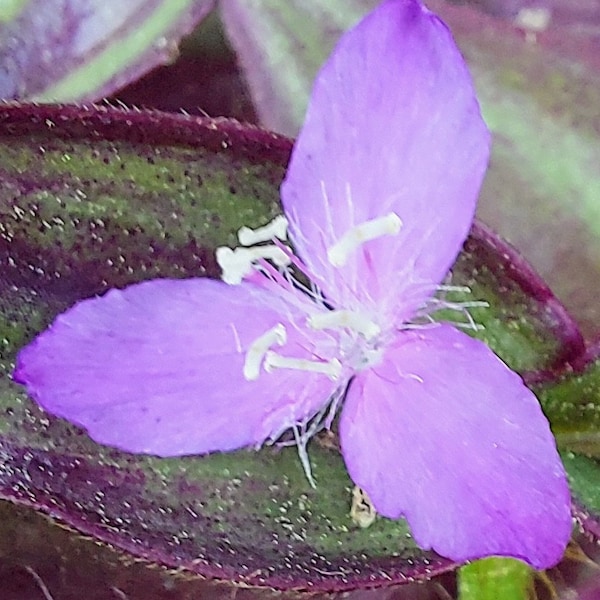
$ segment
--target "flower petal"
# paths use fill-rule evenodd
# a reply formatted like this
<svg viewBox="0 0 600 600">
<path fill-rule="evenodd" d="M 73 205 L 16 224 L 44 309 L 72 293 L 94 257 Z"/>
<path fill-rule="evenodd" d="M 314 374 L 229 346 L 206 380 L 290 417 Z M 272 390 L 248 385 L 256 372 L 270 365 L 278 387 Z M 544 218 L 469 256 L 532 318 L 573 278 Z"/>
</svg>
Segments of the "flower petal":
<svg viewBox="0 0 600 600">
<path fill-rule="evenodd" d="M 283 205 L 290 224 L 290 236 L 298 252 L 331 302 L 348 307 L 372 306 L 375 312 L 386 311 L 400 321 L 407 319 L 448 272 L 469 230 L 489 153 L 489 134 L 482 120 L 469 73 L 445 25 L 416 0 L 387 0 L 343 37 L 316 79 L 303 129 L 297 140 L 282 191 Z M 349 255 L 347 265 L 335 269 L 328 260 L 327 251 L 354 226 L 395 212 L 403 224 L 400 232 L 368 242 Z"/>
<path fill-rule="evenodd" d="M 471 338 L 447 325 L 430 329 L 402 333 L 381 364 L 357 376 L 349 391 L 340 425 L 342 451 L 352 479 L 367 492 L 378 512 L 390 518 L 406 517 L 417 543 L 454 560 L 468 560 L 491 555 L 506 555 L 522 559 L 537 568 L 549 568 L 560 560 L 571 533 L 570 498 L 564 470 L 546 419 L 535 396 L 482 342 Z"/>
<path fill-rule="evenodd" d="M 311 331 L 307 338 L 298 310 L 286 305 L 282 300 L 251 285 L 231 286 L 208 279 L 170 280 L 164 279 L 133 285 L 123 290 L 112 290 L 102 297 L 83 301 L 57 318 L 52 326 L 20 352 L 14 376 L 47 411 L 86 428 L 96 441 L 130 451 L 168 456 L 231 450 L 252 444 L 257 444 L 316 413 L 326 402 L 337 385 L 324 375 L 286 369 L 262 372 L 256 380 L 248 381 L 243 374 L 246 351 L 257 338 L 276 325 L 298 319 L 293 326 L 287 326 L 287 344 L 278 350 L 289 357 L 312 358 L 313 343 L 319 340 L 320 332 Z"/>
</svg>

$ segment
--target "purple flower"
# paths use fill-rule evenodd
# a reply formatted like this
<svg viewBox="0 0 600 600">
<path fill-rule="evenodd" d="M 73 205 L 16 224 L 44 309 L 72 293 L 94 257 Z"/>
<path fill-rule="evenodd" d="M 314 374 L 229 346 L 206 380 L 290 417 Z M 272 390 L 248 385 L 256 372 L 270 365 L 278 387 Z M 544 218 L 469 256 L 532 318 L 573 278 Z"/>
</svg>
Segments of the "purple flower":
<svg viewBox="0 0 600 600">
<path fill-rule="evenodd" d="M 95 440 L 132 452 L 169 456 L 225 451 L 276 441 L 285 430 L 293 430 L 305 469 L 311 477 L 306 444 L 313 432 L 329 425 L 342 402 L 339 430 L 342 453 L 352 480 L 366 491 L 379 514 L 393 519 L 406 516 L 417 544 L 459 561 L 497 554 L 518 557 L 540 569 L 554 565 L 561 557 L 571 532 L 570 499 L 564 471 L 549 426 L 533 393 L 484 343 L 428 317 L 436 305 L 434 298 L 468 233 L 488 157 L 489 134 L 482 120 L 467 69 L 445 26 L 416 0 L 387 0 L 343 38 L 318 76 L 303 129 L 296 144 L 282 192 L 285 216 L 260 231 L 240 230 L 242 248 L 218 250 L 226 282 L 203 279 L 154 280 L 78 303 L 19 354 L 15 377 L 46 410 L 84 427 Z M 286 218 L 297 256 L 284 246 Z M 292 274 L 302 271 L 312 283 L 307 286 Z"/>
</svg>

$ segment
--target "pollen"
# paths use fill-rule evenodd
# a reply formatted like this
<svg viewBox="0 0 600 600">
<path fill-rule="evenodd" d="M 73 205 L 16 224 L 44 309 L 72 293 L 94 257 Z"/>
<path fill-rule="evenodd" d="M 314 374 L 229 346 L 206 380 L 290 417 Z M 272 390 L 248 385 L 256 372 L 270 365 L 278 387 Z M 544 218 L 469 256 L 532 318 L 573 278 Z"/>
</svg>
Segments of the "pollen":
<svg viewBox="0 0 600 600">
<path fill-rule="evenodd" d="M 239 229 L 238 234 L 238 239 L 241 245 L 248 246 L 272 240 L 274 238 L 284 241 L 287 239 L 287 232 L 288 222 L 285 216 L 280 215 L 264 226 L 254 229 L 245 226 Z"/>
<path fill-rule="evenodd" d="M 363 244 L 370 241 L 386 235 L 394 235 L 398 234 L 402 226 L 402 221 L 396 213 L 392 212 L 384 216 L 366 221 L 350 229 L 341 237 L 339 241 L 328 249 L 327 254 L 328 259 L 331 265 L 335 267 L 341 267 L 345 265 L 350 255 Z"/>
<path fill-rule="evenodd" d="M 267 259 L 272 261 L 279 267 L 283 267 L 288 266 L 291 262 L 290 258 L 283 249 L 273 245 L 267 245 L 249 248 L 237 248 L 233 250 L 226 246 L 217 248 L 216 253 L 216 260 L 222 270 L 222 280 L 231 285 L 236 285 L 240 284 L 242 280 L 252 272 L 254 263 L 261 259 Z"/>
<path fill-rule="evenodd" d="M 256 339 L 251 345 L 246 354 L 243 372 L 245 379 L 250 381 L 255 380 L 259 377 L 261 366 L 263 359 L 272 346 L 277 345 L 281 346 L 285 344 L 287 340 L 287 335 L 286 330 L 283 324 L 279 323 L 274 327 L 270 329 Z"/>
</svg>

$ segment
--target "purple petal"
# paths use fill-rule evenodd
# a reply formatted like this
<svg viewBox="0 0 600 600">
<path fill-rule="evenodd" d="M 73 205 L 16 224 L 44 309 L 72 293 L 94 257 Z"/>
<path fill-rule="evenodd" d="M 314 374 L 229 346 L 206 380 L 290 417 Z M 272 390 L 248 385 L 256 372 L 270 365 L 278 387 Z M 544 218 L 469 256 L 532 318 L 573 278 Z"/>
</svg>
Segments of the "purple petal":
<svg viewBox="0 0 600 600">
<path fill-rule="evenodd" d="M 325 376 L 286 369 L 263 372 L 252 382 L 243 376 L 245 353 L 254 340 L 279 323 L 287 323 L 297 312 L 280 299 L 250 285 L 232 286 L 208 279 L 184 280 L 156 280 L 109 292 L 103 297 L 83 301 L 57 318 L 54 324 L 19 354 L 15 377 L 47 411 L 86 428 L 96 441 L 130 451 L 168 456 L 230 450 L 262 442 L 270 436 L 314 414 L 327 400 L 336 385 Z M 312 341 L 306 338 L 300 325 L 286 327 L 288 339 L 281 351 L 288 356 L 311 359 Z"/>
<path fill-rule="evenodd" d="M 297 249 L 332 303 L 347 306 L 353 302 L 386 311 L 403 321 L 443 278 L 454 260 L 470 227 L 489 152 L 489 135 L 481 116 L 467 68 L 445 25 L 416 0 L 388 0 L 343 37 L 316 80 L 303 129 L 297 141 L 282 192 L 283 205 L 290 222 L 290 235 Z M 335 269 L 327 260 L 327 250 L 352 227 L 395 211 L 404 223 L 400 233 L 369 241 L 353 254 L 345 267 Z"/>
<path fill-rule="evenodd" d="M 432 548 L 443 556 L 460 561 L 491 555 L 506 555 L 522 559 L 537 568 L 549 568 L 560 560 L 571 533 L 570 497 L 563 467 L 556 450 L 554 439 L 536 397 L 482 342 L 471 338 L 447 325 L 435 328 L 401 333 L 381 364 L 357 376 L 349 391 L 340 425 L 342 450 L 350 474 L 355 483 L 366 490 L 379 513 L 390 518 L 406 517 L 416 541 L 423 548 Z"/>
</svg>

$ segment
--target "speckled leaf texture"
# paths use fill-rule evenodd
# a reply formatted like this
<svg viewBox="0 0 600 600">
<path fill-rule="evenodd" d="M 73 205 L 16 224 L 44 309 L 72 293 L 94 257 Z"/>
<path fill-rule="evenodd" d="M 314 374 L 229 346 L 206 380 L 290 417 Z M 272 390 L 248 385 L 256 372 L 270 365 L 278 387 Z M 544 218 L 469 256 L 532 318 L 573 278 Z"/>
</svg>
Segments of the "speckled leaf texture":
<svg viewBox="0 0 600 600">
<path fill-rule="evenodd" d="M 16 352 L 68 305 L 107 289 L 158 276 L 218 276 L 213 250 L 220 244 L 233 244 L 239 226 L 262 224 L 280 212 L 278 188 L 291 150 L 290 140 L 230 121 L 109 109 L 12 105 L 0 109 L 0 325 L 0 453 L 0 497 L 41 509 L 80 531 L 143 559 L 207 576 L 250 585 L 286 589 L 339 590 L 425 578 L 453 567 L 449 562 L 415 547 L 403 522 L 379 519 L 365 531 L 354 526 L 349 516 L 351 485 L 337 449 L 313 442 L 310 449 L 314 473 L 320 483 L 316 490 L 309 487 L 294 448 L 165 460 L 128 455 L 95 444 L 81 431 L 43 413 L 10 378 Z M 510 247 L 476 224 L 453 271 L 453 283 L 470 285 L 469 300 L 487 300 L 491 307 L 478 309 L 472 316 L 487 327 L 480 333 L 507 362 L 533 383 L 570 370 L 585 354 L 578 328 L 546 286 Z"/>
<path fill-rule="evenodd" d="M 210 0 L 129 0 L 125 2 L 116 0 L 16 0 L 0 3 L 0 99 L 26 99 L 47 102 L 98 100 L 110 94 L 158 65 L 172 61 L 177 55 L 177 45 L 181 37 L 190 32 L 215 4 Z"/>
</svg>

